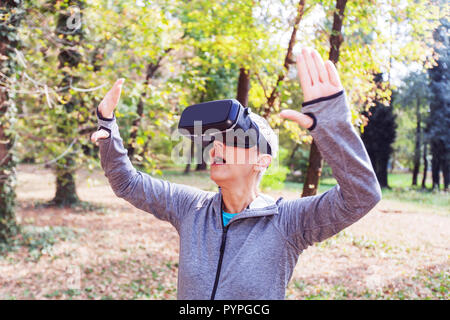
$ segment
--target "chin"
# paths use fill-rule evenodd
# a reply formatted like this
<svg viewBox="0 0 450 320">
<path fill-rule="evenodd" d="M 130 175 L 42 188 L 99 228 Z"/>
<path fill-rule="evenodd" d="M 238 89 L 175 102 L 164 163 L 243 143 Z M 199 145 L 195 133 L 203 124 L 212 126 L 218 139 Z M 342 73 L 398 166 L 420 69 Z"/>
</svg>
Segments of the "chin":
<svg viewBox="0 0 450 320">
<path fill-rule="evenodd" d="M 210 178 L 219 186 L 221 186 L 221 182 L 222 183 L 230 178 L 226 171 L 225 173 L 226 170 L 220 166 L 211 166 L 210 173 Z"/>
</svg>

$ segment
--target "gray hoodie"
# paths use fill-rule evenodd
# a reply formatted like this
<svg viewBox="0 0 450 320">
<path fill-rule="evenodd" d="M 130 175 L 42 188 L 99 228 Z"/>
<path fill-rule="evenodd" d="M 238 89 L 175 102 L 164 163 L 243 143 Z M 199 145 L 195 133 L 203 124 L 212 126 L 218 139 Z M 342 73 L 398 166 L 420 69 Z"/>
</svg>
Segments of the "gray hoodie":
<svg viewBox="0 0 450 320">
<path fill-rule="evenodd" d="M 134 168 L 128 157 L 121 138 L 115 116 L 111 119 L 104 118 L 97 112 L 99 126 L 111 131 L 110 137 L 99 141 L 101 165 L 114 193 L 136 207 L 152 214 L 157 218 L 170 222 L 179 233 L 180 245 L 177 299 L 284 299 L 287 286 L 300 255 L 307 247 L 331 237 L 357 221 L 370 211 L 381 200 L 381 190 L 366 150 L 359 136 L 351 123 L 351 114 L 347 104 L 345 91 L 335 94 L 305 103 L 301 111 L 315 117 L 315 125 L 310 131 L 323 157 L 331 167 L 338 184 L 329 190 L 319 195 L 289 200 L 280 198 L 276 201 L 268 196 L 261 194 L 243 211 L 231 219 L 227 226 L 223 227 L 221 206 L 222 200 L 220 192 L 208 192 L 193 187 L 170 182 L 155 178 Z"/>
</svg>

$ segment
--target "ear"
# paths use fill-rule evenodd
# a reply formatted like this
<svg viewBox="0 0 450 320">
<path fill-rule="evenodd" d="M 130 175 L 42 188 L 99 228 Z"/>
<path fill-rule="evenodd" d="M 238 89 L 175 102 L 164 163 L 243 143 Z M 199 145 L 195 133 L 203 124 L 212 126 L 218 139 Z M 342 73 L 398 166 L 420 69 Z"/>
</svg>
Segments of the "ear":
<svg viewBox="0 0 450 320">
<path fill-rule="evenodd" d="M 272 156 L 268 154 L 259 154 L 258 157 L 257 163 L 255 166 L 255 170 L 258 171 L 262 171 L 267 168 L 268 168 L 271 163 L 272 160 Z"/>
</svg>

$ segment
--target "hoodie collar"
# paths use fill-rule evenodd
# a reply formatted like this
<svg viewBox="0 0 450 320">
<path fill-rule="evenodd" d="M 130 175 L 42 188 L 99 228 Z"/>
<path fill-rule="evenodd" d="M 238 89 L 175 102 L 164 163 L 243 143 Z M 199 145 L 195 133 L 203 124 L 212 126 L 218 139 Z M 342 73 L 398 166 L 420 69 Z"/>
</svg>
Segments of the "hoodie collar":
<svg viewBox="0 0 450 320">
<path fill-rule="evenodd" d="M 245 218 L 266 216 L 275 215 L 279 213 L 277 204 L 281 198 L 276 201 L 271 197 L 267 195 L 259 193 L 259 195 L 250 203 L 248 207 L 241 212 L 237 214 L 231 219 L 229 223 L 233 221 Z M 222 194 L 220 186 L 218 191 L 215 196 L 213 202 L 214 211 L 220 216 L 220 221 L 222 218 Z"/>
</svg>

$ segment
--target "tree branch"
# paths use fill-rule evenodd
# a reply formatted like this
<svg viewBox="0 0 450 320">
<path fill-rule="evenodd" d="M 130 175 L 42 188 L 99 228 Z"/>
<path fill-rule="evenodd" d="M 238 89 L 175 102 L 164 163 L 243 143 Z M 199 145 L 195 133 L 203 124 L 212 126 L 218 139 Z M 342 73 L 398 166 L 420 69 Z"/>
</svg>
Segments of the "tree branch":
<svg viewBox="0 0 450 320">
<path fill-rule="evenodd" d="M 284 80 L 290 64 L 294 63 L 294 60 L 292 58 L 292 53 L 296 38 L 297 31 L 301 20 L 304 14 L 305 0 L 300 0 L 298 5 L 297 14 L 295 19 L 289 43 L 284 61 L 284 71 L 279 74 L 275 85 L 270 95 L 267 100 L 267 105 L 264 111 L 263 117 L 268 118 L 272 110 L 276 100 L 278 98 L 279 94 L 278 88 L 280 83 Z"/>
</svg>

